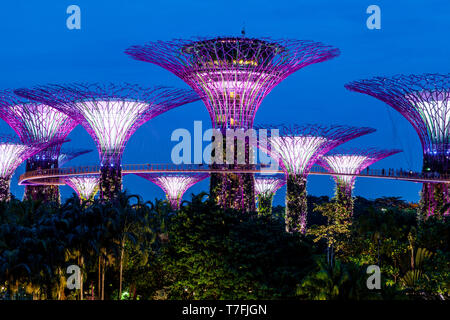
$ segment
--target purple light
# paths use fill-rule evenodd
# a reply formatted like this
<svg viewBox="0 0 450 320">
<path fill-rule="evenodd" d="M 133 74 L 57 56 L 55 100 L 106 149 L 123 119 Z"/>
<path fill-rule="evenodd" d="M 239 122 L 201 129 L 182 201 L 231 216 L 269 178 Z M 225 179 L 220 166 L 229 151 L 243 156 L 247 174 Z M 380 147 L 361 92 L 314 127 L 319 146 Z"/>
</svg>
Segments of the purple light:
<svg viewBox="0 0 450 320">
<path fill-rule="evenodd" d="M 156 184 L 165 192 L 167 199 L 171 205 L 172 209 L 178 209 L 180 205 L 182 197 L 186 190 L 195 184 L 209 176 L 209 174 L 197 173 L 151 173 L 147 174 L 138 174 L 137 175 L 150 181 Z"/>
<path fill-rule="evenodd" d="M 366 168 L 374 163 L 394 154 L 401 152 L 401 150 L 379 150 L 374 148 L 360 149 L 352 148 L 354 149 L 337 150 L 333 150 L 320 158 L 318 163 L 328 171 L 333 174 L 333 178 L 337 184 L 343 186 L 348 194 L 351 196 L 352 191 L 356 178 L 355 174 L 358 174 Z M 339 175 L 339 173 L 352 174 L 354 175 Z"/>
<path fill-rule="evenodd" d="M 279 125 L 259 125 L 255 128 L 262 129 L 279 129 L 279 136 L 273 136 L 269 135 L 266 137 L 260 136 L 258 146 L 273 158 L 279 161 L 280 166 L 287 174 L 307 176 L 311 168 L 318 159 L 330 150 L 347 141 L 375 131 L 375 129 L 365 127 L 357 128 L 359 127 L 343 126 L 339 125 L 331 126 L 315 125 L 308 124 L 304 125 L 293 125 L 289 126 Z"/>
<path fill-rule="evenodd" d="M 161 66 L 182 79 L 196 91 L 202 98 L 209 112 L 214 128 L 243 128 L 247 129 L 252 127 L 255 114 L 265 96 L 281 81 L 294 72 L 308 65 L 325 61 L 340 55 L 338 49 L 318 42 L 297 40 L 288 40 L 256 39 L 231 37 L 227 38 L 219 37 L 210 39 L 204 38 L 199 38 L 192 40 L 180 40 L 151 42 L 141 46 L 135 45 L 124 51 L 134 59 L 151 63 Z"/>
<path fill-rule="evenodd" d="M 275 194 L 279 188 L 280 188 L 287 183 L 286 182 L 285 177 L 269 176 L 259 176 L 255 177 L 255 194 L 258 195 L 268 195 Z"/>
<path fill-rule="evenodd" d="M 94 198 L 99 189 L 100 178 L 95 176 L 75 176 L 66 178 L 65 179 L 66 183 L 76 192 L 81 201 L 91 200 Z"/>
</svg>

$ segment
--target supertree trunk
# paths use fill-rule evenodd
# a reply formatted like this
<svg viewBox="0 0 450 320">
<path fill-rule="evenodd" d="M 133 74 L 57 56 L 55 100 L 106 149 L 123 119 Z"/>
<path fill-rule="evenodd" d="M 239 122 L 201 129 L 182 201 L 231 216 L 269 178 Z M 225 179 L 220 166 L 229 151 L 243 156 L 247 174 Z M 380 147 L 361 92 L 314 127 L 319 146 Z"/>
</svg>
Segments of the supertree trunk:
<svg viewBox="0 0 450 320">
<path fill-rule="evenodd" d="M 286 224 L 286 231 L 291 233 L 295 232 L 306 233 L 307 219 L 307 207 L 306 178 L 300 175 L 291 174 L 287 176 L 286 188 L 287 186 L 286 197 L 286 214 L 285 218 Z"/>
<path fill-rule="evenodd" d="M 444 214 L 448 214 L 448 212 L 444 212 L 444 207 L 449 201 L 449 185 L 444 183 L 423 183 L 421 194 L 421 198 L 419 208 L 419 215 L 423 219 L 425 219 L 432 215 L 437 216 L 443 216 Z"/>
<path fill-rule="evenodd" d="M 38 201 L 60 203 L 60 193 L 59 186 L 55 185 L 28 185 L 30 186 L 25 186 L 24 199 L 30 199 Z M 32 159 L 28 159 L 26 163 L 26 172 L 38 170 L 42 170 L 49 169 L 58 168 L 58 160 L 37 160 L 35 156 Z"/>
<path fill-rule="evenodd" d="M 0 201 L 8 201 L 10 198 L 10 180 L 11 179 L 7 178 L 0 177 Z"/>
<path fill-rule="evenodd" d="M 247 211 L 248 212 L 256 211 L 253 173 L 234 173 L 211 173 L 210 188 L 210 194 L 212 199 L 221 207 Z M 240 152 L 235 139 L 233 148 L 228 147 L 227 151 L 226 136 L 224 133 L 223 142 L 223 164 L 211 164 L 212 169 L 234 170 L 239 169 L 250 169 L 254 167 L 254 165 L 250 164 L 249 155 L 250 146 L 248 142 L 245 143 L 245 164 L 238 164 L 239 152 Z M 226 164 L 226 152 L 233 152 L 234 163 L 230 164 Z"/>
<path fill-rule="evenodd" d="M 100 189 L 100 198 L 104 200 L 109 201 L 115 199 L 120 192 L 122 188 L 122 178 L 121 169 L 120 165 L 104 165 L 101 169 L 100 181 L 99 185 Z"/>
<path fill-rule="evenodd" d="M 264 216 L 270 216 L 272 213 L 272 207 L 274 195 L 274 193 L 269 193 L 265 194 L 259 194 L 258 197 L 258 214 Z"/>
<path fill-rule="evenodd" d="M 347 217 L 352 217 L 353 213 L 354 203 L 352 195 L 352 187 L 345 183 L 341 182 L 337 182 L 336 184 L 335 199 L 338 205 L 344 208 L 346 213 Z"/>
</svg>

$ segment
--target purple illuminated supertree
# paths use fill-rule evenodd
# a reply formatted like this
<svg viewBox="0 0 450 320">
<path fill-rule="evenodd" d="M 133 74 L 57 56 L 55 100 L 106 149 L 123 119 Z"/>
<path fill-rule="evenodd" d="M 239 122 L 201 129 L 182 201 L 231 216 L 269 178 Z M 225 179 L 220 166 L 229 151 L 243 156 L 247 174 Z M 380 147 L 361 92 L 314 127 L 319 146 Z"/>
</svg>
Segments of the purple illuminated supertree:
<svg viewBox="0 0 450 320">
<path fill-rule="evenodd" d="M 209 177 L 209 173 L 143 173 L 137 175 L 150 181 L 156 184 L 165 192 L 167 199 L 170 204 L 172 209 L 176 210 L 179 208 L 183 194 L 192 186 L 205 178 Z"/>
<path fill-rule="evenodd" d="M 258 145 L 262 150 L 278 161 L 281 168 L 286 173 L 286 182 L 287 186 L 286 197 L 286 231 L 291 232 L 300 232 L 305 233 L 307 225 L 307 200 L 306 185 L 308 173 L 315 162 L 322 156 L 332 149 L 349 140 L 375 131 L 375 129 L 363 127 L 362 128 L 336 125 L 332 126 L 313 125 L 308 124 L 304 125 L 278 126 L 272 126 L 262 125 L 257 127 L 261 129 L 271 129 L 266 137 L 260 135 Z M 278 133 L 273 129 L 279 129 Z"/>
<path fill-rule="evenodd" d="M 10 195 L 10 182 L 13 174 L 16 169 L 21 163 L 49 146 L 49 143 L 39 143 L 23 144 L 20 140 L 10 136 L 0 136 L 0 201 L 5 201 L 9 199 Z"/>
<path fill-rule="evenodd" d="M 399 75 L 388 78 L 378 77 L 368 80 L 355 81 L 345 85 L 346 89 L 370 95 L 386 103 L 400 113 L 412 124 L 420 139 L 423 150 L 423 174 L 450 174 L 450 168 L 450 74 L 423 74 L 421 75 Z M 444 207 L 449 201 L 449 184 L 441 183 L 424 183 L 422 189 L 420 211 L 423 217 L 435 214 L 443 214 Z"/>
<path fill-rule="evenodd" d="M 28 100 L 17 96 L 12 90 L 4 90 L 0 92 L 0 117 L 9 124 L 18 135 L 24 144 L 59 141 L 63 141 L 77 124 L 74 120 L 63 113 L 47 105 Z M 40 169 L 58 168 L 58 159 L 62 143 L 57 144 L 53 144 L 48 148 L 27 159 L 26 168 L 26 172 Z M 37 200 L 50 201 L 59 202 L 59 187 L 56 185 L 26 185 L 24 198 L 31 198 Z"/>
<path fill-rule="evenodd" d="M 227 152 L 234 154 L 234 163 L 228 163 L 228 168 L 240 168 L 247 169 L 252 167 L 250 157 L 250 143 L 245 142 L 245 150 L 239 150 L 232 145 L 228 147 L 225 140 L 221 141 L 228 129 L 248 129 L 252 128 L 255 115 L 264 97 L 278 84 L 292 73 L 306 66 L 331 59 L 339 55 L 339 49 L 317 42 L 297 40 L 285 40 L 259 39 L 240 37 L 219 37 L 215 38 L 197 38 L 193 40 L 180 40 L 151 42 L 141 46 L 133 46 L 124 51 L 136 60 L 148 62 L 161 66 L 182 79 L 200 95 L 210 115 L 213 127 L 221 133 L 212 137 L 215 144 L 213 156 L 218 148 L 223 148 L 223 159 L 212 164 L 212 168 L 220 168 L 225 161 Z M 210 195 L 220 206 L 249 211 L 255 211 L 254 182 L 253 174 L 247 173 L 211 173 Z M 236 164 L 237 153 L 244 153 L 244 164 Z"/>
<path fill-rule="evenodd" d="M 86 154 L 92 152 L 92 150 L 90 149 L 78 149 L 76 150 L 62 150 L 58 158 L 58 166 L 61 167 L 73 159 L 84 154 Z"/>
<path fill-rule="evenodd" d="M 337 202 L 344 207 L 349 217 L 353 214 L 353 205 L 352 190 L 353 190 L 357 174 L 372 164 L 394 154 L 401 152 L 401 150 L 381 150 L 373 148 L 363 149 L 354 149 L 336 150 L 332 150 L 318 160 L 318 163 L 328 171 L 333 174 L 333 178 L 335 182 L 335 198 Z M 349 175 L 338 175 L 341 174 L 351 174 Z"/>
<path fill-rule="evenodd" d="M 93 200 L 99 189 L 99 185 L 100 179 L 98 176 L 91 176 L 88 175 L 84 176 L 77 176 L 69 177 L 65 178 L 66 184 L 72 188 L 77 194 L 81 202 L 85 201 L 89 201 Z"/>
<path fill-rule="evenodd" d="M 260 175 L 255 177 L 255 194 L 257 198 L 258 206 L 258 214 L 263 215 L 272 215 L 272 208 L 273 198 L 278 189 L 282 187 L 286 182 L 285 177 L 277 175 L 271 176 L 266 176 Z"/>
<path fill-rule="evenodd" d="M 193 91 L 161 87 L 145 89 L 135 85 L 125 84 L 121 85 L 109 84 L 104 85 L 94 84 L 71 84 L 69 85 L 51 85 L 43 86 L 32 89 L 21 89 L 15 91 L 19 95 L 48 104 L 69 115 L 82 125 L 96 142 L 101 162 L 100 193 L 101 198 L 105 200 L 115 198 L 122 186 L 121 179 L 121 158 L 126 144 L 131 135 L 143 124 L 153 118 L 171 109 L 200 99 Z"/>
</svg>

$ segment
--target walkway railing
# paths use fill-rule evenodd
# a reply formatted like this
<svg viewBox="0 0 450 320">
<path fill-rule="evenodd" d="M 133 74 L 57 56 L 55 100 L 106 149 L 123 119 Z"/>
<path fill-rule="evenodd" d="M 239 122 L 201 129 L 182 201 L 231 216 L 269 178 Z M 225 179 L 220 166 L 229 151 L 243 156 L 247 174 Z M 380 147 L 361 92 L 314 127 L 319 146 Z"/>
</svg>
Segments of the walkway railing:
<svg viewBox="0 0 450 320">
<path fill-rule="evenodd" d="M 256 165 L 243 169 L 234 169 L 227 165 L 224 165 L 219 168 L 212 168 L 207 164 L 183 164 L 179 165 L 173 164 L 126 164 L 121 166 L 123 174 L 174 172 L 203 172 L 216 173 L 225 172 L 256 173 L 276 174 L 283 173 L 280 169 L 273 169 L 267 165 Z M 334 175 L 351 176 L 388 179 L 419 182 L 442 183 L 450 183 L 450 175 L 440 175 L 436 173 L 422 173 L 409 171 L 405 171 L 400 169 L 366 169 L 358 174 L 354 174 L 345 172 L 331 173 L 322 167 L 315 164 L 311 169 L 310 174 L 317 175 Z M 37 170 L 22 174 L 19 179 L 19 185 L 34 184 L 64 184 L 63 178 L 72 176 L 89 175 L 100 175 L 101 166 L 96 166 L 86 166 L 62 168 Z"/>
</svg>

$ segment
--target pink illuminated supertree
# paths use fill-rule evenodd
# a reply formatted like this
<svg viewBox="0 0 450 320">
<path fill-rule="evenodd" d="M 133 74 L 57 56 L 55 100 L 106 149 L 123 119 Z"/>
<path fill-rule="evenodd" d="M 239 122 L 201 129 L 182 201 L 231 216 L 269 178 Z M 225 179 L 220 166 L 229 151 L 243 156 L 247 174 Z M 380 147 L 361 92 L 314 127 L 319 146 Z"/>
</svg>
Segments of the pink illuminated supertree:
<svg viewBox="0 0 450 320">
<path fill-rule="evenodd" d="M 81 202 L 85 201 L 89 201 L 93 200 L 99 189 L 100 177 L 96 176 L 91 176 L 87 175 L 85 176 L 77 176 L 69 177 L 65 178 L 66 184 L 72 188 L 77 194 Z"/>
<path fill-rule="evenodd" d="M 286 182 L 285 177 L 277 175 L 269 176 L 260 175 L 255 177 L 255 194 L 257 198 L 258 206 L 258 214 L 263 215 L 271 215 L 272 211 L 273 198 L 278 189 L 287 183 Z"/>
<path fill-rule="evenodd" d="M 7 122 L 18 135 L 24 144 L 35 143 L 51 142 L 59 140 L 63 142 L 67 136 L 77 124 L 72 118 L 48 105 L 27 100 L 18 96 L 11 90 L 0 91 L 0 118 Z M 26 165 L 26 171 L 33 171 L 39 169 L 45 169 L 58 168 L 58 160 L 62 143 L 57 144 L 53 144 L 48 148 L 36 154 L 27 160 Z M 26 185 L 24 197 L 38 200 L 59 202 L 60 197 L 59 192 L 59 187 L 56 185 Z"/>
<path fill-rule="evenodd" d="M 273 126 L 261 125 L 256 127 L 260 129 L 270 129 L 267 136 L 260 135 L 258 145 L 262 150 L 278 161 L 281 168 L 286 173 L 286 183 L 287 187 L 286 196 L 286 230 L 289 232 L 298 232 L 305 233 L 307 226 L 307 200 L 306 185 L 308 173 L 315 162 L 322 156 L 332 149 L 347 141 L 375 131 L 375 129 L 363 127 L 362 128 L 336 125 L 332 126 L 315 125 L 308 124 L 304 125 L 278 126 Z"/>
<path fill-rule="evenodd" d="M 35 143 L 25 144 L 15 137 L 5 136 L 0 136 L 0 201 L 7 201 L 10 197 L 10 184 L 11 178 L 15 170 L 22 162 L 50 146 L 50 143 Z"/>
<path fill-rule="evenodd" d="M 150 181 L 154 183 L 160 187 L 165 193 L 167 199 L 170 204 L 172 209 L 176 210 L 179 208 L 183 194 L 192 186 L 205 178 L 209 177 L 209 173 L 143 173 L 137 175 Z"/>
<path fill-rule="evenodd" d="M 297 40 L 274 40 L 266 38 L 260 39 L 241 37 L 217 37 L 215 38 L 198 38 L 191 40 L 158 41 L 130 47 L 125 52 L 134 59 L 159 65 L 182 79 L 200 95 L 208 111 L 214 128 L 220 131 L 220 135 L 214 135 L 215 149 L 223 147 L 223 159 L 212 165 L 213 169 L 220 168 L 226 160 L 226 153 L 233 153 L 235 161 L 228 163 L 228 168 L 251 168 L 250 151 L 250 143 L 245 142 L 245 150 L 239 150 L 232 145 L 228 147 L 225 140 L 219 142 L 228 130 L 252 128 L 255 115 L 263 99 L 274 87 L 292 73 L 306 66 L 331 59 L 339 55 L 339 49 L 317 42 Z M 252 173 L 211 173 L 210 195 L 220 206 L 242 210 L 255 211 L 254 180 Z M 241 151 L 245 158 L 244 164 L 237 163 L 236 159 Z"/>
<path fill-rule="evenodd" d="M 415 129 L 420 139 L 423 150 L 423 173 L 437 175 L 450 173 L 450 74 L 423 74 L 421 75 L 399 75 L 391 77 L 376 77 L 370 80 L 363 80 L 350 83 L 344 86 L 350 90 L 370 95 L 386 103 L 405 117 Z M 449 184 L 443 183 L 424 183 L 422 189 L 420 210 L 423 217 L 435 214 L 444 214 L 445 206 L 450 200 Z"/>
<path fill-rule="evenodd" d="M 354 187 L 356 179 L 356 175 L 363 171 L 366 168 L 376 162 L 394 154 L 401 152 L 401 150 L 382 150 L 374 148 L 361 149 L 353 148 L 352 149 L 338 150 L 332 150 L 318 160 L 318 163 L 328 171 L 333 174 L 333 178 L 335 182 L 335 201 L 345 208 L 345 210 L 349 217 L 353 214 L 353 204 L 352 191 Z"/>
<path fill-rule="evenodd" d="M 143 124 L 153 118 L 173 108 L 198 100 L 200 99 L 193 91 L 161 87 L 145 89 L 135 85 L 125 84 L 121 85 L 109 84 L 102 85 L 98 84 L 70 84 L 68 85 L 52 85 L 42 86 L 31 89 L 21 89 L 14 91 L 21 96 L 48 104 L 72 117 L 87 130 L 97 145 L 101 163 L 100 192 L 101 199 L 107 200 L 115 198 L 122 186 L 121 180 L 121 159 L 126 143 L 134 132 Z"/>
</svg>

